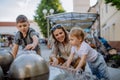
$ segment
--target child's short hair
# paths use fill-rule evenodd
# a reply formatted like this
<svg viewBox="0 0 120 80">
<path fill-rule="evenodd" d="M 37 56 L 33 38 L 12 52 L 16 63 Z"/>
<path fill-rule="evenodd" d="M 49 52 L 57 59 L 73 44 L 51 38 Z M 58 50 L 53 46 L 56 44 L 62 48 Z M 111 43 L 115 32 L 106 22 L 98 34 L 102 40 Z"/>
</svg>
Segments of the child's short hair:
<svg viewBox="0 0 120 80">
<path fill-rule="evenodd" d="M 80 38 L 82 38 L 83 41 L 85 37 L 85 35 L 84 31 L 80 28 L 79 27 L 75 27 L 73 28 L 72 28 L 69 34 L 71 35 L 69 36 L 74 36 L 79 39 Z"/>
<path fill-rule="evenodd" d="M 26 16 L 24 15 L 19 15 L 16 19 L 16 23 L 28 22 L 28 20 Z"/>
</svg>

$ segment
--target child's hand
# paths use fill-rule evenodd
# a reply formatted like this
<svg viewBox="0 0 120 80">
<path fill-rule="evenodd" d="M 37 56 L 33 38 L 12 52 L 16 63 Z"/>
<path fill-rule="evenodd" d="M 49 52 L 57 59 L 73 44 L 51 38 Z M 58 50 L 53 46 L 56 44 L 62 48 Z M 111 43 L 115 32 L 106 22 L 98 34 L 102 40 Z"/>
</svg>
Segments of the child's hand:
<svg viewBox="0 0 120 80">
<path fill-rule="evenodd" d="M 82 69 L 77 69 L 69 68 L 66 70 L 73 72 L 71 73 L 75 73 L 78 72 L 76 73 L 83 71 Z"/>
<path fill-rule="evenodd" d="M 70 67 L 67 67 L 67 63 L 66 62 L 60 66 L 62 67 L 60 68 L 66 69 Z"/>
<path fill-rule="evenodd" d="M 77 70 L 72 68 L 67 68 L 68 71 L 75 73 Z"/>
<path fill-rule="evenodd" d="M 35 45 L 33 44 L 29 44 L 23 49 L 27 50 L 31 50 L 35 49 Z"/>
<path fill-rule="evenodd" d="M 54 66 L 58 65 L 58 59 L 55 59 L 54 57 L 52 64 L 50 64 Z"/>
<path fill-rule="evenodd" d="M 66 67 L 64 66 L 59 66 L 61 67 L 59 68 L 66 69 Z"/>
</svg>

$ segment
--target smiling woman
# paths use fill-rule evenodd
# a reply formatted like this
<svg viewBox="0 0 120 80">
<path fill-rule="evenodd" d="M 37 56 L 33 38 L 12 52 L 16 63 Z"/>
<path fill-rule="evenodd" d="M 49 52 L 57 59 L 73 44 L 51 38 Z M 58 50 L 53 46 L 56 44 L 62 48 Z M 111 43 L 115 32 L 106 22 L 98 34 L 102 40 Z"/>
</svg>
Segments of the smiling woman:
<svg viewBox="0 0 120 80">
<path fill-rule="evenodd" d="M 62 25 L 58 24 L 57 24 L 53 26 L 51 30 L 51 34 L 54 40 L 51 53 L 50 57 L 50 61 L 51 65 L 53 65 L 64 64 L 68 57 L 70 53 L 70 49 L 71 47 L 69 43 L 68 34 L 67 32 Z"/>
</svg>

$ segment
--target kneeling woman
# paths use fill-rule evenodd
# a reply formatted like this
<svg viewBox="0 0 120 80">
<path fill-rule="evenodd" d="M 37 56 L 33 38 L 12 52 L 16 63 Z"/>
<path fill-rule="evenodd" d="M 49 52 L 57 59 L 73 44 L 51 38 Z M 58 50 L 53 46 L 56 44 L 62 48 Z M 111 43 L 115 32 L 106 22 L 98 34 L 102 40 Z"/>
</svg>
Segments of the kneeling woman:
<svg viewBox="0 0 120 80">
<path fill-rule="evenodd" d="M 51 29 L 51 33 L 54 40 L 54 42 L 52 48 L 52 52 L 50 56 L 50 64 L 55 66 L 56 65 L 64 65 L 65 64 L 67 59 L 68 59 L 71 49 L 71 45 L 70 45 L 68 37 L 68 33 L 61 25 L 57 24 L 58 25 L 54 25 Z M 79 58 L 75 58 L 73 62 L 70 64 L 75 68 L 77 66 L 80 59 Z"/>
</svg>

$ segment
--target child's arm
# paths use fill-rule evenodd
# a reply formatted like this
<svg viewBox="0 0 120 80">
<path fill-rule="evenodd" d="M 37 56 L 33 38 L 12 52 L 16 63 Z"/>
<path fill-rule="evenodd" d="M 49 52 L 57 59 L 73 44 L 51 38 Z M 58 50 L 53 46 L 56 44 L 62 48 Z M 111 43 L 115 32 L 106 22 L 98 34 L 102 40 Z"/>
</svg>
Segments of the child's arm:
<svg viewBox="0 0 120 80">
<path fill-rule="evenodd" d="M 73 59 L 74 55 L 75 54 L 70 54 L 70 55 L 67 61 L 66 66 L 67 67 L 69 67 Z"/>
<path fill-rule="evenodd" d="M 18 51 L 19 45 L 15 44 L 14 43 L 12 50 L 12 54 L 15 59 L 16 56 Z"/>
<path fill-rule="evenodd" d="M 37 36 L 35 35 L 31 38 L 33 39 L 33 43 L 31 44 L 35 45 L 31 48 L 33 49 L 37 46 L 39 41 L 37 40 L 39 40 Z"/>
<path fill-rule="evenodd" d="M 35 49 L 36 45 L 37 47 L 38 42 L 38 38 L 35 34 L 32 38 L 33 39 L 33 43 L 32 44 L 28 44 L 25 48 L 26 50 L 30 50 L 33 49 L 31 50 Z"/>
<path fill-rule="evenodd" d="M 80 61 L 78 65 L 75 70 L 83 69 L 82 68 L 82 66 L 83 68 L 86 63 L 87 54 L 86 56 L 86 54 L 82 56 Z"/>
</svg>

